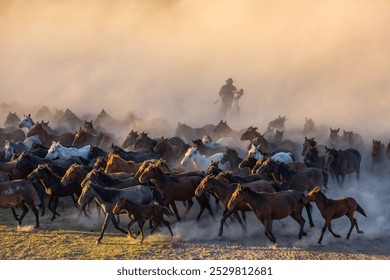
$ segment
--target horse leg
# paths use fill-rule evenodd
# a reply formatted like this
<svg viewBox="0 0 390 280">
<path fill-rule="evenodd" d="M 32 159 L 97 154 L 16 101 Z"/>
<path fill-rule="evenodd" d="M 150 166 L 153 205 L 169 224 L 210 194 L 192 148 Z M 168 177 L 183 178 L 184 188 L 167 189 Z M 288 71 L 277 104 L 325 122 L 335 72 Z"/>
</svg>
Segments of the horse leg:
<svg viewBox="0 0 390 280">
<path fill-rule="evenodd" d="M 53 221 L 54 220 L 56 215 L 61 216 L 58 212 L 56 212 L 57 207 L 59 198 L 58 196 L 54 196 L 54 200 L 52 208 L 53 214 L 52 218 L 49 220 Z"/>
<path fill-rule="evenodd" d="M 128 236 L 134 239 L 135 239 L 137 238 L 133 236 L 131 232 L 130 228 L 135 222 L 134 220 L 130 220 L 130 221 L 127 226 Z"/>
<path fill-rule="evenodd" d="M 201 207 L 200 211 L 196 218 L 196 221 L 199 222 L 201 216 L 205 208 L 207 208 L 211 216 L 214 217 L 214 215 L 212 211 L 211 207 L 209 203 L 209 200 L 204 196 L 200 197 L 196 197 L 197 200 Z"/>
<path fill-rule="evenodd" d="M 220 227 L 218 237 L 222 237 L 223 231 L 223 227 L 224 223 L 228 217 L 230 217 L 233 213 L 232 211 L 226 210 L 225 209 L 226 213 L 223 216 L 220 222 Z"/>
<path fill-rule="evenodd" d="M 173 233 L 171 229 L 170 223 L 163 218 L 164 219 L 159 220 L 159 222 L 163 224 L 169 229 L 171 235 L 171 239 L 173 237 Z"/>
<path fill-rule="evenodd" d="M 17 215 L 14 207 L 12 207 L 11 210 L 14 217 L 16 221 L 19 221 L 19 217 Z"/>
<path fill-rule="evenodd" d="M 101 242 L 102 237 L 103 239 L 103 235 L 105 231 L 110 220 L 110 216 L 109 213 L 106 213 L 106 214 L 103 224 L 100 235 L 96 243 L 96 244 L 100 244 Z"/>
<path fill-rule="evenodd" d="M 143 231 L 143 227 L 145 222 L 141 220 L 136 221 L 138 222 L 139 229 L 140 235 L 141 233 L 141 238 L 140 243 L 143 243 L 144 237 Z"/>
<path fill-rule="evenodd" d="M 242 220 L 245 225 L 246 223 L 246 215 L 245 211 L 241 211 Z"/>
<path fill-rule="evenodd" d="M 39 214 L 37 209 L 33 201 L 29 203 L 28 204 L 28 205 L 31 209 L 33 212 L 35 216 L 36 222 L 36 224 L 34 228 L 39 228 Z"/>
<path fill-rule="evenodd" d="M 308 204 L 305 204 L 305 208 L 307 212 L 308 217 L 310 226 L 311 228 L 315 227 L 315 226 L 312 219 L 312 205 L 310 203 L 306 203 Z"/>
<path fill-rule="evenodd" d="M 303 236 L 307 236 L 307 234 L 308 233 L 304 232 L 304 228 L 305 220 L 300 213 L 301 212 L 295 212 L 295 211 L 290 214 L 290 215 L 293 219 L 297 221 L 300 226 L 299 235 L 298 234 L 299 241 L 302 237 Z"/>
<path fill-rule="evenodd" d="M 356 218 L 353 218 L 356 229 L 358 234 L 363 234 L 364 232 L 359 229 L 358 224 Z"/>
<path fill-rule="evenodd" d="M 78 208 L 78 204 L 76 198 L 75 198 L 73 193 L 69 196 L 71 197 L 75 207 Z"/>
<path fill-rule="evenodd" d="M 126 231 L 119 227 L 118 223 L 114 215 L 115 214 L 111 214 L 110 212 L 111 219 L 115 229 L 116 229 L 125 234 L 127 234 L 127 231 Z"/>
<path fill-rule="evenodd" d="M 327 220 L 328 226 L 329 233 L 330 231 L 334 237 L 338 238 L 342 237 L 341 236 L 333 232 L 331 224 L 331 220 L 329 220 L 328 222 Z"/>
<path fill-rule="evenodd" d="M 233 213 L 235 217 L 239 223 L 242 228 L 243 232 L 246 233 L 246 229 L 247 230 L 245 225 L 246 223 L 246 222 L 244 223 L 239 214 L 236 210 L 234 213 Z M 246 212 L 244 211 L 240 212 L 243 213 L 245 213 Z M 245 216 L 245 214 L 244 214 L 244 218 Z"/>
<path fill-rule="evenodd" d="M 191 209 L 194 203 L 193 203 L 192 199 L 190 200 L 188 200 L 187 203 L 187 207 L 184 215 L 187 215 Z"/>
<path fill-rule="evenodd" d="M 18 205 L 22 208 L 23 211 L 20 217 L 19 216 L 18 225 L 21 226 L 22 222 L 22 221 L 24 217 L 27 213 L 29 210 L 25 204 L 26 203 L 22 202 L 22 205 Z"/>
<path fill-rule="evenodd" d="M 271 242 L 276 243 L 276 237 L 273 235 L 272 230 L 272 220 L 264 220 L 265 234 L 269 239 Z"/>
<path fill-rule="evenodd" d="M 173 210 L 178 221 L 181 222 L 180 216 L 179 216 L 177 207 L 176 206 L 174 201 L 173 200 L 170 204 Z"/>
</svg>

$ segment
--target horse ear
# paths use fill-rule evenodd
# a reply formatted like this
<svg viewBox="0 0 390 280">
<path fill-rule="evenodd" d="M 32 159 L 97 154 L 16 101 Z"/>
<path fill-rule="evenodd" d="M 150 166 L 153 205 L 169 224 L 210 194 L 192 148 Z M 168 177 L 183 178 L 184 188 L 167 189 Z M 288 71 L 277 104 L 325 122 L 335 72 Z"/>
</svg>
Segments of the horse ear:
<svg viewBox="0 0 390 280">
<path fill-rule="evenodd" d="M 339 128 L 335 131 L 339 132 L 340 130 L 340 128 Z"/>
</svg>

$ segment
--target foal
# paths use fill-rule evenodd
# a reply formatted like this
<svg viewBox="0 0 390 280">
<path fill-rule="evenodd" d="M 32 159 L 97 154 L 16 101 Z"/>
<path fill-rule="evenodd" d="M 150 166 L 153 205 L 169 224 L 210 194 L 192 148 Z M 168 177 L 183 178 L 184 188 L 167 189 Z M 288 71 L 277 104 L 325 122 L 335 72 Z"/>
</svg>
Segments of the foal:
<svg viewBox="0 0 390 280">
<path fill-rule="evenodd" d="M 139 230 L 141 235 L 141 239 L 140 243 L 142 243 L 144 239 L 143 228 L 145 221 L 149 220 L 153 220 L 157 222 L 157 223 L 153 228 L 150 233 L 152 234 L 160 223 L 164 224 L 169 230 L 172 238 L 173 234 L 169 222 L 165 220 L 164 215 L 171 216 L 175 215 L 166 207 L 155 204 L 145 205 L 140 205 L 132 203 L 128 201 L 124 198 L 116 203 L 112 211 L 115 214 L 119 214 L 122 210 L 126 211 L 130 219 L 130 222 L 127 227 L 129 235 L 133 238 L 135 238 L 132 234 L 130 230 L 131 225 L 137 222 L 139 227 Z"/>
<path fill-rule="evenodd" d="M 354 198 L 350 197 L 341 197 L 335 200 L 327 198 L 321 191 L 321 187 L 315 187 L 304 199 L 304 204 L 314 201 L 317 205 L 318 209 L 320 210 L 321 214 L 325 220 L 325 223 L 322 229 L 322 233 L 318 242 L 319 245 L 322 241 L 324 233 L 327 228 L 332 234 L 335 238 L 340 238 L 340 235 L 334 233 L 331 226 L 331 220 L 341 217 L 345 215 L 349 218 L 351 225 L 350 229 L 348 232 L 346 239 L 349 239 L 351 232 L 355 226 L 358 234 L 363 234 L 363 231 L 359 230 L 358 224 L 356 220 L 353 215 L 356 210 L 361 214 L 366 217 L 367 217 L 365 212 L 362 207 L 358 204 Z"/>
</svg>

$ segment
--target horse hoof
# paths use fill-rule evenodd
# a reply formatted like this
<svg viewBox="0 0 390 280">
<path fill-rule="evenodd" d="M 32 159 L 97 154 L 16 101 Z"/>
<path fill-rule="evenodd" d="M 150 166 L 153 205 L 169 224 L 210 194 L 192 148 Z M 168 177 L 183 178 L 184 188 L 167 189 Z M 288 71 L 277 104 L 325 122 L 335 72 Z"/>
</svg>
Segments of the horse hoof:
<svg viewBox="0 0 390 280">
<path fill-rule="evenodd" d="M 336 238 L 340 238 L 342 236 L 338 235 L 335 235 Z"/>
<path fill-rule="evenodd" d="M 98 240 L 97 239 L 96 244 L 101 244 L 101 242 L 102 241 Z"/>
<path fill-rule="evenodd" d="M 220 235 L 216 238 L 219 240 L 223 240 L 223 236 L 221 235 Z"/>
<path fill-rule="evenodd" d="M 364 231 L 359 231 L 356 233 L 360 234 L 364 234 Z"/>
</svg>

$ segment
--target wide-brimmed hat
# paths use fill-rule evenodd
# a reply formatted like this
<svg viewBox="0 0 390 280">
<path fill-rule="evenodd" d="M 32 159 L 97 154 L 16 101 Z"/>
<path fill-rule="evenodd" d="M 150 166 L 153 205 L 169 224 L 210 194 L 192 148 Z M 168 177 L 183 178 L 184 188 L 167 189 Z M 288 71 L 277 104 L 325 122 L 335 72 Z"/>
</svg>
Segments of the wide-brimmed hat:
<svg viewBox="0 0 390 280">
<path fill-rule="evenodd" d="M 228 78 L 226 81 L 226 83 L 233 83 L 234 82 L 232 78 Z"/>
</svg>

